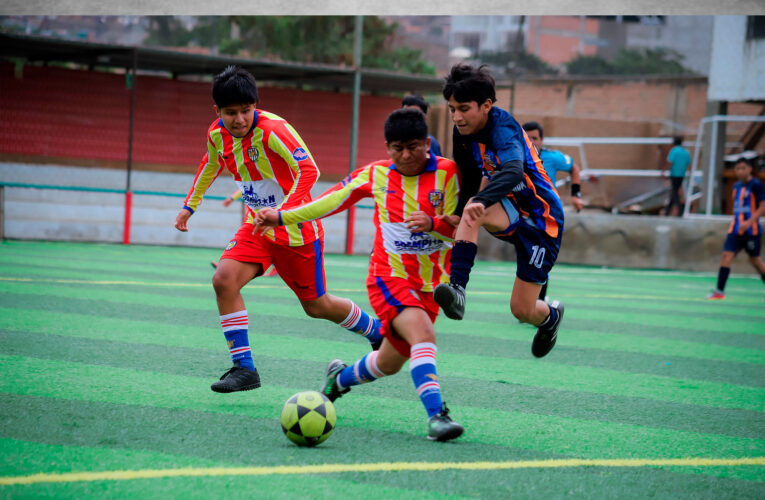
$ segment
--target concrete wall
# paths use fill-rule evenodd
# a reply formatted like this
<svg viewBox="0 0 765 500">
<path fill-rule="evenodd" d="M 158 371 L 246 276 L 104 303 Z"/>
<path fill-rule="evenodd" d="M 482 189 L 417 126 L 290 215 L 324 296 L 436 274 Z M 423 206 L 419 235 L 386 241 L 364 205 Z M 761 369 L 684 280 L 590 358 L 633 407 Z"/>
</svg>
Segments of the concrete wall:
<svg viewBox="0 0 765 500">
<path fill-rule="evenodd" d="M 6 187 L 3 211 L 5 238 L 122 243 L 123 239 L 125 194 Z M 189 221 L 189 232 L 181 233 L 173 227 L 176 215 L 182 206 L 183 196 L 133 195 L 131 243 L 143 244 L 194 246 L 224 248 L 242 221 L 241 203 L 237 203 L 224 208 L 220 200 L 206 199 Z M 0 182 L 6 182 L 115 189 L 125 189 L 126 171 L 90 168 L 0 163 Z M 131 175 L 131 187 L 133 191 L 159 191 L 185 195 L 193 180 L 193 174 L 162 173 L 137 171 Z M 342 253 L 345 248 L 346 213 L 325 219 L 325 250 L 330 253 Z M 372 210 L 362 208 L 356 211 L 357 229 L 353 245 L 359 254 L 371 251 L 374 231 L 371 222 Z M 206 194 L 226 197 L 237 188 L 232 179 L 221 175 Z M 312 191 L 315 196 L 330 187 L 331 183 L 319 182 Z M 363 201 L 359 206 L 372 206 Z"/>
<path fill-rule="evenodd" d="M 694 271 L 717 271 L 723 243 L 730 223 L 730 217 L 695 218 L 687 219 L 668 217 L 582 213 L 567 211 L 565 215 L 565 230 L 558 262 L 562 263 L 635 268 L 670 269 Z M 494 260 L 515 260 L 515 252 L 512 246 L 502 242 L 482 232 L 479 244 L 483 258 Z M 743 273 L 754 272 L 743 252 L 733 261 L 732 272 Z"/>
<path fill-rule="evenodd" d="M 618 216 L 596 212 L 578 214 L 567 210 L 564 236 L 559 262 L 604 266 L 713 271 L 717 269 L 720 254 L 730 218 L 689 219 L 643 216 Z M 93 193 L 72 191 L 5 188 L 4 218 L 6 238 L 121 243 L 123 234 L 124 195 L 113 193 Z M 241 204 L 225 207 L 217 200 L 207 199 L 190 220 L 188 234 L 174 230 L 173 223 L 183 201 L 182 197 L 135 195 L 131 239 L 133 243 L 223 248 L 239 226 L 241 219 Z M 125 184 L 125 172 L 105 169 L 7 164 L 0 164 L 0 181 L 123 189 Z M 135 172 L 132 177 L 132 190 L 161 191 L 185 194 L 193 179 L 191 174 Z M 371 209 L 361 208 L 356 210 L 355 254 L 364 255 L 371 251 L 374 232 Z M 329 253 L 343 253 L 345 249 L 346 212 L 325 219 L 325 250 Z M 515 260 L 514 248 L 481 232 L 479 258 L 490 260 Z M 236 187 L 229 178 L 219 178 L 207 194 L 226 196 Z M 747 259 L 741 255 L 734 261 L 733 272 L 752 272 Z M 313 190 L 317 195 L 329 187 L 331 183 L 320 183 Z M 371 201 L 364 200 L 359 206 L 371 208 Z"/>
</svg>

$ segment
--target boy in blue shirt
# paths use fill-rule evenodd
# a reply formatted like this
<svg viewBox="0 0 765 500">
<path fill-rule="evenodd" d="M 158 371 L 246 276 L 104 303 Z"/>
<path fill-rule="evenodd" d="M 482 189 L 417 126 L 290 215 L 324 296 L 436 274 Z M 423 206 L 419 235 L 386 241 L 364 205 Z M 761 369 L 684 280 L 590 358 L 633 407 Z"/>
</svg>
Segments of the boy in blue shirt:
<svg viewBox="0 0 765 500">
<path fill-rule="evenodd" d="M 680 193 L 687 168 L 691 161 L 690 153 L 686 149 L 682 147 L 683 136 L 675 136 L 673 142 L 674 145 L 668 154 L 666 161 L 663 165 L 662 172 L 664 176 L 669 165 L 669 175 L 671 186 L 670 198 L 666 210 L 665 215 L 670 216 L 675 205 L 678 209 L 677 216 L 682 216 L 684 209 L 684 205 Z"/>
<path fill-rule="evenodd" d="M 734 170 L 738 181 L 734 184 L 733 211 L 734 217 L 725 240 L 718 274 L 717 287 L 706 299 L 717 300 L 725 299 L 724 289 L 730 272 L 730 265 L 734 257 L 743 248 L 749 256 L 750 262 L 761 275 L 763 282 L 765 282 L 765 265 L 760 256 L 762 228 L 758 221 L 759 217 L 765 215 L 765 191 L 761 182 L 752 175 L 753 167 L 749 160 L 741 158 L 735 163 Z"/>
<path fill-rule="evenodd" d="M 544 147 L 544 131 L 542 126 L 536 121 L 531 121 L 523 124 L 522 127 L 525 130 L 528 137 L 537 149 L 538 154 L 551 181 L 555 184 L 558 171 L 570 172 L 571 182 L 571 202 L 578 213 L 583 207 L 583 202 L 581 198 L 581 186 L 580 167 L 573 161 L 572 157 L 559 151 Z"/>
<path fill-rule="evenodd" d="M 465 289 L 476 254 L 479 228 L 483 226 L 495 237 L 514 245 L 517 255 L 517 271 L 510 302 L 511 312 L 519 320 L 539 327 L 532 344 L 532 355 L 542 358 L 553 348 L 564 311 L 563 304 L 557 301 L 548 304 L 537 298 L 557 257 L 563 231 L 563 211 L 560 199 L 533 145 L 519 123 L 507 112 L 493 105 L 496 100 L 494 79 L 484 66 L 476 67 L 465 64 L 454 65 L 446 79 L 443 91 L 454 125 L 454 159 L 462 173 L 460 199 L 457 210 L 462 216 L 457 229 L 451 259 L 450 283 L 438 285 L 433 296 L 448 318 L 462 319 L 465 307 Z"/>
</svg>

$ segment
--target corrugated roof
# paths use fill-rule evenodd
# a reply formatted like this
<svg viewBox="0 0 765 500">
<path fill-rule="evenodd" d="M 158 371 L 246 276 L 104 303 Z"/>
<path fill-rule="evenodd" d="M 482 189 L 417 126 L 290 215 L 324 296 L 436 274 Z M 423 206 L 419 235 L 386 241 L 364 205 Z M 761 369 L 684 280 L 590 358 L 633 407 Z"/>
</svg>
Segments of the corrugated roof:
<svg viewBox="0 0 765 500">
<path fill-rule="evenodd" d="M 328 65 L 270 61 L 224 56 L 193 54 L 165 49 L 84 42 L 13 34 L 0 34 L 0 56 L 7 58 L 23 58 L 30 62 L 52 62 L 77 63 L 93 67 L 133 68 L 134 55 L 137 55 L 137 70 L 167 72 L 174 76 L 191 75 L 214 75 L 230 64 L 237 64 L 254 74 L 258 81 L 287 82 L 329 90 L 352 91 L 354 72 L 350 67 Z M 443 79 L 433 76 L 404 74 L 372 69 L 362 69 L 361 87 L 362 92 L 399 94 L 407 92 L 429 93 L 442 91 Z"/>
</svg>

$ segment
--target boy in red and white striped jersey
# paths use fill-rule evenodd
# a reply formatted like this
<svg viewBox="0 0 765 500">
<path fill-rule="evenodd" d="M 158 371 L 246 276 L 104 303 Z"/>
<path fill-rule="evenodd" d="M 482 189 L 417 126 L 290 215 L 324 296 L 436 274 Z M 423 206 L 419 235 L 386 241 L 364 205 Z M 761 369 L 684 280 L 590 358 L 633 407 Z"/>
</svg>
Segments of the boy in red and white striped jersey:
<svg viewBox="0 0 765 500">
<path fill-rule="evenodd" d="M 463 427 L 448 416 L 448 410 L 442 401 L 435 360 L 437 349 L 433 324 L 440 310 L 433 299 L 433 290 L 439 283 L 448 281 L 448 259 L 456 223 L 454 214 L 458 199 L 459 183 L 456 166 L 452 161 L 432 154 L 424 115 L 419 110 L 403 108 L 392 112 L 385 122 L 385 139 L 390 159 L 372 163 L 359 169 L 315 200 L 290 209 L 263 209 L 255 216 L 255 227 L 276 227 L 315 220 L 344 210 L 364 197 L 372 197 L 375 203 L 374 222 L 376 230 L 367 283 L 370 303 L 382 322 L 383 341 L 379 351 L 373 351 L 349 366 L 336 359 L 329 363 L 322 392 L 333 401 L 356 385 L 397 373 L 408 359 L 412 380 L 428 415 L 428 439 L 443 441 L 462 435 Z"/>
<path fill-rule="evenodd" d="M 233 65 L 215 77 L 212 90 L 215 110 L 219 118 L 209 128 L 207 136 L 207 151 L 200 165 L 192 186 L 176 219 L 175 226 L 180 231 L 188 231 L 187 222 L 200 204 L 206 190 L 225 168 L 231 172 L 247 206 L 247 214 L 241 227 L 224 251 L 213 277 L 213 282 L 222 326 L 234 365 L 210 388 L 217 392 L 230 392 L 254 389 L 260 386 L 260 380 L 252 358 L 248 337 L 248 315 L 240 290 L 250 281 L 259 276 L 273 264 L 279 275 L 297 296 L 306 313 L 311 317 L 327 319 L 367 338 L 375 348 L 382 339 L 379 332 L 380 322 L 368 315 L 350 300 L 333 296 L 326 292 L 323 258 L 323 228 L 320 222 L 287 225 L 259 235 L 253 234 L 253 216 L 264 207 L 291 208 L 311 200 L 310 190 L 319 177 L 319 171 L 306 145 L 292 126 L 279 116 L 256 108 L 258 101 L 256 79 L 248 72 Z"/>
</svg>

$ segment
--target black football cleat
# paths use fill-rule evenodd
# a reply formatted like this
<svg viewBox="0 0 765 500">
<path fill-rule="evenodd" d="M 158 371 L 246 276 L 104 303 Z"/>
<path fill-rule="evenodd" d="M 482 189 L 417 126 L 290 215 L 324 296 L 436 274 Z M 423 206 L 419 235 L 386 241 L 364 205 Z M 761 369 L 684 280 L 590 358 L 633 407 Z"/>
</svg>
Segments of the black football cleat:
<svg viewBox="0 0 765 500">
<path fill-rule="evenodd" d="M 223 374 L 218 382 L 211 384 L 211 390 L 220 393 L 227 393 L 241 391 L 245 391 L 255 389 L 261 386 L 259 375 L 256 368 L 254 371 L 244 367 L 239 366 L 239 362 L 236 362 L 233 367 Z"/>
<path fill-rule="evenodd" d="M 553 300 L 549 305 L 550 308 L 555 308 L 559 314 L 555 323 L 538 328 L 533 340 L 531 350 L 533 355 L 538 358 L 543 357 L 549 353 L 556 343 L 558 330 L 561 323 L 564 312 L 564 306 L 559 300 Z"/>
<path fill-rule="evenodd" d="M 326 369 L 325 380 L 324 384 L 320 391 L 320 393 L 326 396 L 329 400 L 333 402 L 344 394 L 350 391 L 350 387 L 342 391 L 337 387 L 336 382 L 338 376 L 341 371 L 348 366 L 339 359 L 334 360 L 330 361 Z"/>
<path fill-rule="evenodd" d="M 442 283 L 435 288 L 433 297 L 435 301 L 441 308 L 449 319 L 460 320 L 463 318 L 465 309 L 465 291 L 463 287 L 457 284 L 446 284 Z"/>
<path fill-rule="evenodd" d="M 445 404 L 442 404 L 442 411 L 432 417 L 428 421 L 428 434 L 427 439 L 433 441 L 447 441 L 461 436 L 464 431 L 463 426 L 458 423 L 453 421 L 448 415 L 449 411 Z"/>
</svg>

